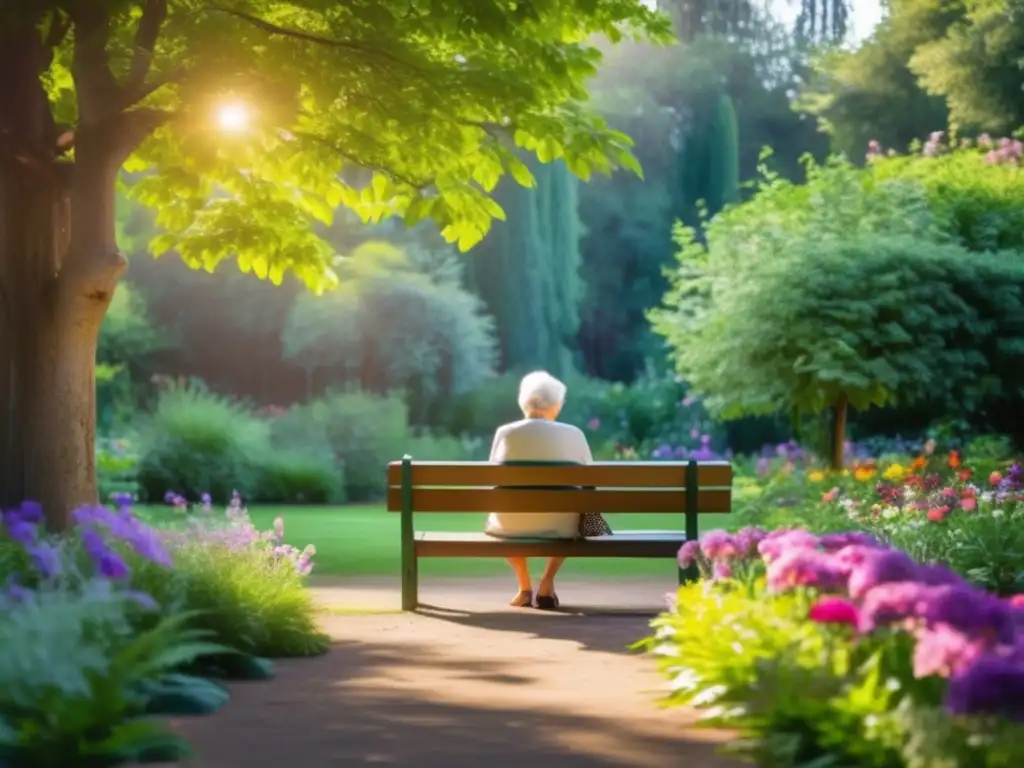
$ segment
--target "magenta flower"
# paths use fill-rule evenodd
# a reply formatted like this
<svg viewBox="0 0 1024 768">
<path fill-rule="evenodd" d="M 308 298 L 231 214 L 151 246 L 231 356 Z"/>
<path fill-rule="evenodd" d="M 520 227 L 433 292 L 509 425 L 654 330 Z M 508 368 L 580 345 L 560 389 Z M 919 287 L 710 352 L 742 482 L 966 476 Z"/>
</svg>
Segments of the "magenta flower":
<svg viewBox="0 0 1024 768">
<path fill-rule="evenodd" d="M 842 624 L 856 628 L 859 624 L 859 609 L 851 602 L 839 597 L 822 597 L 810 608 L 809 619 L 817 623 L 828 624 Z"/>
<path fill-rule="evenodd" d="M 880 627 L 918 617 L 922 614 L 925 603 L 929 596 L 929 587 L 913 581 L 892 583 L 884 583 L 869 589 L 862 597 L 859 628 L 863 633 L 869 633 Z"/>
<path fill-rule="evenodd" d="M 859 546 L 873 548 L 884 548 L 884 545 L 879 542 L 876 538 L 868 534 L 855 531 L 832 534 L 826 534 L 820 537 L 820 547 L 827 552 L 837 552 L 849 546 Z"/>
</svg>

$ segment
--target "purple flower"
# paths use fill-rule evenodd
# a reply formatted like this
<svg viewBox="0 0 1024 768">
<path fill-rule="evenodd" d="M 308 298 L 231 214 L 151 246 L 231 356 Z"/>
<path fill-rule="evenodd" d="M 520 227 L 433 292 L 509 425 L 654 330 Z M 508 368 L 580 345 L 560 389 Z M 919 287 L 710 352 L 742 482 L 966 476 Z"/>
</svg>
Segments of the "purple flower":
<svg viewBox="0 0 1024 768">
<path fill-rule="evenodd" d="M 1011 608 L 1007 603 L 985 592 L 967 585 L 955 586 L 929 587 L 926 599 L 921 607 L 922 618 L 930 625 L 946 625 L 975 637 L 991 642 L 1012 644 L 1016 633 L 1016 625 Z"/>
<path fill-rule="evenodd" d="M 871 535 L 865 533 L 854 531 L 841 533 L 831 534 L 827 534 L 820 537 L 820 546 L 827 552 L 837 552 L 849 546 L 858 546 L 874 548 L 884 548 L 884 545 Z"/>
<path fill-rule="evenodd" d="M 130 570 L 121 556 L 107 545 L 103 538 L 96 530 L 87 529 L 82 532 L 82 539 L 83 545 L 93 562 L 95 568 L 100 575 L 113 580 L 120 580 L 125 578 L 130 574 Z"/>
<path fill-rule="evenodd" d="M 4 528 L 10 539 L 24 547 L 28 547 L 34 545 L 38 538 L 38 529 L 36 525 L 28 521 L 19 518 L 9 513 L 5 513 L 3 520 Z"/>
<path fill-rule="evenodd" d="M 114 492 L 109 496 L 117 508 L 123 508 L 130 507 L 133 502 L 133 498 L 131 494 L 123 492 Z"/>
<path fill-rule="evenodd" d="M 848 588 L 850 596 L 857 600 L 868 591 L 879 584 L 914 580 L 919 567 L 917 563 L 905 553 L 899 550 L 846 547 L 835 556 L 845 566 L 850 564 Z M 851 563 L 843 558 L 844 553 L 854 556 L 859 562 Z"/>
<path fill-rule="evenodd" d="M 1024 666 L 1009 659 L 987 654 L 977 659 L 960 673 L 950 679 L 946 693 L 946 706 L 953 714 L 968 715 L 1001 715 L 1016 721 L 1024 721 Z"/>
<path fill-rule="evenodd" d="M 740 550 L 732 536 L 724 531 L 716 530 L 704 535 L 700 541 L 701 552 L 710 560 L 726 560 L 736 557 Z"/>
<path fill-rule="evenodd" d="M 803 587 L 812 587 L 824 591 L 836 590 L 845 584 L 845 574 L 836 565 L 832 557 L 815 549 L 800 548 L 786 550 L 776 559 L 770 562 L 767 569 L 767 582 L 769 590 L 776 592 Z"/>
<path fill-rule="evenodd" d="M 697 540 L 692 540 L 684 543 L 679 550 L 677 557 L 679 567 L 685 569 L 693 565 L 700 551 L 700 542 Z"/>
<path fill-rule="evenodd" d="M 22 586 L 15 575 L 11 575 L 8 579 L 2 594 L 9 600 L 16 603 L 24 603 L 30 601 L 34 596 L 34 592 Z"/>
<path fill-rule="evenodd" d="M 62 571 L 62 562 L 60 550 L 48 543 L 37 543 L 26 549 L 35 568 L 44 579 L 51 579 L 59 576 Z"/>
</svg>

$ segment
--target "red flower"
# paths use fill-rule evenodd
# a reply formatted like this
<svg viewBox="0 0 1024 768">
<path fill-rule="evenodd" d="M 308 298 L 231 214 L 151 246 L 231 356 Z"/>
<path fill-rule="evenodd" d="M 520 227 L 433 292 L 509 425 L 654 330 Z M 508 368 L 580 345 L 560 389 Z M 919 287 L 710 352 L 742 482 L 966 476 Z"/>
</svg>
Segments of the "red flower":
<svg viewBox="0 0 1024 768">
<path fill-rule="evenodd" d="M 1002 482 L 1002 478 L 1001 474 L 997 471 L 993 471 L 989 477 L 989 483 L 994 486 L 998 486 Z"/>
<path fill-rule="evenodd" d="M 928 520 L 935 522 L 941 522 L 949 515 L 950 508 L 946 506 L 942 506 L 938 507 L 934 507 L 928 510 L 927 515 Z"/>
</svg>

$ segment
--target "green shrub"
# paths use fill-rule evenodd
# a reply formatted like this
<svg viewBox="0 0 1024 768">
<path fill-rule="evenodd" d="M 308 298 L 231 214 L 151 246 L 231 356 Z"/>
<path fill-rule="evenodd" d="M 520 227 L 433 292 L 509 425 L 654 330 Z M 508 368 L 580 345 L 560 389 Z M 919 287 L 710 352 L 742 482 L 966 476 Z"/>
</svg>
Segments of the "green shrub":
<svg viewBox="0 0 1024 768">
<path fill-rule="evenodd" d="M 102 501 L 108 501 L 115 494 L 125 493 L 134 496 L 138 493 L 137 475 L 138 471 L 138 456 L 132 451 L 128 442 L 123 439 L 105 439 L 99 438 L 96 447 L 96 468 L 99 497 Z"/>
<path fill-rule="evenodd" d="M 141 424 L 138 481 L 142 498 L 151 501 L 160 499 L 171 490 L 195 500 L 203 493 L 210 493 L 217 499 L 229 499 L 234 489 L 251 494 L 258 486 L 260 457 L 267 455 L 269 430 L 266 423 L 255 416 L 249 408 L 197 386 L 172 385 L 161 393 L 154 412 Z"/>
<path fill-rule="evenodd" d="M 0 635 L 4 642 L 4 653 L 0 657 L 0 764 L 58 768 L 69 765 L 117 765 L 138 760 L 145 755 L 171 761 L 189 754 L 185 742 L 167 732 L 161 723 L 141 716 L 161 713 L 150 692 L 157 686 L 169 683 L 180 667 L 204 654 L 227 650 L 202 640 L 202 633 L 185 628 L 186 614 L 159 619 L 147 631 L 137 632 L 130 617 L 141 611 L 129 594 L 115 589 L 110 581 L 92 580 L 68 589 L 53 586 L 15 597 L 0 592 Z M 176 675 L 176 683 L 189 682 L 192 693 L 203 686 L 203 681 Z M 222 704 L 228 697 L 221 691 L 216 704 Z"/>
<path fill-rule="evenodd" d="M 333 504 L 344 502 L 344 469 L 329 451 L 318 453 L 307 451 L 270 449 L 258 462 L 258 483 L 251 500 L 261 503 L 274 504 L 308 503 L 313 504 Z"/>
<path fill-rule="evenodd" d="M 273 442 L 276 447 L 325 453 L 344 466 L 345 497 L 351 501 L 361 501 L 380 497 L 385 491 L 385 472 L 388 462 L 399 459 L 409 450 L 411 437 L 406 407 L 401 398 L 395 395 L 381 396 L 355 391 L 333 393 L 304 405 L 295 407 L 272 423 Z"/>
</svg>

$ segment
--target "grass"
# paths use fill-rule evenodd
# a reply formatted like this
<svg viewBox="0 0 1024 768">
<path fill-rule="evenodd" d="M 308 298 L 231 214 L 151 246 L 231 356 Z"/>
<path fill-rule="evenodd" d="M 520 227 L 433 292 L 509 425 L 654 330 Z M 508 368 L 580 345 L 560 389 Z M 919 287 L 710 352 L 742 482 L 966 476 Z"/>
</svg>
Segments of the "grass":
<svg viewBox="0 0 1024 768">
<path fill-rule="evenodd" d="M 398 575 L 400 567 L 399 514 L 387 512 L 382 506 L 345 506 L 339 507 L 257 507 L 249 510 L 254 523 L 261 530 L 268 529 L 277 515 L 284 516 L 286 541 L 300 548 L 312 542 L 317 549 L 315 574 L 319 576 L 373 576 Z M 569 559 L 562 572 L 565 576 L 607 577 L 614 578 L 675 574 L 675 563 L 670 560 L 609 559 Z M 462 558 L 444 559 L 428 558 L 420 561 L 421 574 L 438 576 L 478 576 L 507 574 L 507 565 L 499 558 Z M 683 530 L 682 516 L 655 514 L 611 514 L 606 518 L 614 530 Z M 421 515 L 417 520 L 417 530 L 476 532 L 483 529 L 485 514 L 440 514 Z M 701 531 L 727 527 L 730 515 L 710 515 L 701 518 Z"/>
</svg>

